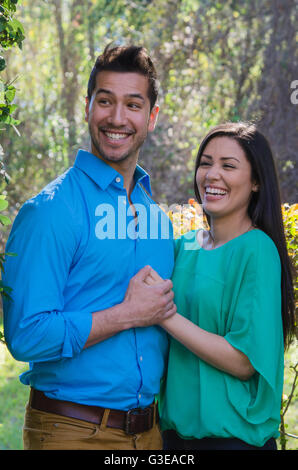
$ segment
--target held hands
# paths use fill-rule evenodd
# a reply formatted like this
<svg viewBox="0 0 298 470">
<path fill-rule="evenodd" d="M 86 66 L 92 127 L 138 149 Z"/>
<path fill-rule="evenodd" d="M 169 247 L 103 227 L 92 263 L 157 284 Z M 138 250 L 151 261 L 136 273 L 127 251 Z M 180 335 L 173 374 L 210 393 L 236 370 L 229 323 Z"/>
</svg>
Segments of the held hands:
<svg viewBox="0 0 298 470">
<path fill-rule="evenodd" d="M 171 280 L 164 280 L 149 266 L 145 266 L 131 279 L 126 293 L 124 301 L 128 304 L 132 322 L 141 327 L 159 324 L 176 313 L 176 307 L 173 301 L 174 295 L 172 288 L 173 286 Z"/>
</svg>

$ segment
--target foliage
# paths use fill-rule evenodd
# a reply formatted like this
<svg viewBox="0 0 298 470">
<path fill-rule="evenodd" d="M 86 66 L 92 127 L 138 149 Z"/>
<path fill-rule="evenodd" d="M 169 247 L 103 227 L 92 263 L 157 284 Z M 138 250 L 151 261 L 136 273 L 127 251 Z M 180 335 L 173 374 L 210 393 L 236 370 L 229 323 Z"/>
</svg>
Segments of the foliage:
<svg viewBox="0 0 298 470">
<path fill-rule="evenodd" d="M 298 204 L 288 205 L 290 204 L 284 204 L 282 208 L 283 218 L 284 225 L 288 252 L 292 260 L 292 264 L 297 271 L 298 265 L 298 237 L 297 233 L 298 213 Z M 296 301 L 298 302 L 297 292 L 298 287 L 296 282 Z"/>
<path fill-rule="evenodd" d="M 0 0 L 0 72 L 3 73 L 6 68 L 6 61 L 2 54 L 10 48 L 16 45 L 21 49 L 24 38 L 24 30 L 22 25 L 14 16 L 18 0 Z M 21 122 L 12 116 L 18 105 L 12 103 L 15 97 L 16 90 L 13 84 L 14 80 L 9 81 L 4 80 L 3 76 L 0 76 L 0 123 L 8 126 L 12 126 L 17 133 L 16 125 Z M 2 160 L 4 153 L 2 146 L 0 144 L 0 176 L 7 184 L 9 181 L 9 177 L 7 174 Z M 5 195 L 0 195 L 0 212 L 6 210 L 8 206 L 8 202 Z M 3 226 L 7 226 L 11 224 L 11 220 L 7 215 L 0 214 L 0 222 Z M 8 296 L 11 289 L 0 281 L 0 293 L 4 296 Z M 0 270 L 3 271 L 3 266 L 5 255 L 11 255 L 11 253 L 0 253 Z M 0 330 L 0 340 L 3 340 L 3 334 Z"/>
<path fill-rule="evenodd" d="M 13 16 L 16 11 L 17 0 L 1 0 L 0 5 L 0 53 L 1 51 L 0 60 L 0 72 L 4 71 L 6 67 L 6 63 L 5 59 L 2 55 L 4 51 L 16 45 L 21 49 L 24 38 L 24 30 L 22 24 L 16 19 Z M 19 124 L 19 121 L 12 117 L 12 113 L 16 110 L 16 105 L 12 103 L 15 97 L 16 90 L 12 82 L 5 82 L 1 76 L 0 79 L 0 123 L 6 124 L 15 127 L 15 125 Z"/>
<path fill-rule="evenodd" d="M 16 139 L 12 128 L 3 138 L 7 150 L 5 160 L 12 182 L 8 191 L 9 211 L 12 219 L 23 202 L 41 189 L 45 184 L 72 164 L 78 148 L 88 146 L 88 130 L 84 120 L 84 102 L 88 77 L 96 57 L 108 43 L 120 44 L 131 43 L 145 45 L 152 56 L 157 67 L 160 84 L 159 102 L 160 112 L 157 128 L 148 137 L 141 154 L 141 165 L 152 175 L 152 187 L 154 198 L 161 203 L 186 201 L 192 193 L 192 178 L 195 154 L 202 137 L 210 127 L 226 120 L 259 120 L 263 112 L 257 104 L 269 92 L 287 98 L 286 87 L 290 88 L 290 82 L 277 74 L 268 74 L 265 67 L 270 65 L 268 54 L 275 53 L 274 70 L 282 69 L 278 41 L 273 41 L 275 24 L 282 30 L 280 23 L 295 24 L 295 12 L 293 4 L 286 11 L 280 0 L 274 1 L 241 0 L 221 2 L 182 0 L 108 0 L 23 0 L 17 12 L 26 31 L 26 40 L 22 52 L 8 55 L 10 82 L 17 76 L 21 93 L 16 99 L 15 119 L 22 121 L 18 127 L 23 139 Z M 276 119 L 276 109 L 283 114 L 278 120 L 282 125 L 269 141 L 276 153 L 284 194 L 284 201 L 295 203 L 296 172 L 293 166 L 296 156 L 292 150 L 296 132 L 292 115 L 298 108 L 288 100 L 282 104 L 273 98 L 268 119 Z M 282 41 L 283 57 L 295 63 L 296 51 L 291 42 Z M 280 135 L 286 137 L 281 151 Z M 293 184 L 287 184 L 287 178 L 292 178 Z"/>
<path fill-rule="evenodd" d="M 293 264 L 295 274 L 294 279 L 295 298 L 296 308 L 298 304 L 298 236 L 297 232 L 298 214 L 298 204 L 288 205 L 290 204 L 285 204 L 282 209 L 288 252 Z M 287 436 L 298 438 L 298 436 L 294 436 L 286 432 L 285 416 L 293 399 L 294 400 L 298 376 L 298 362 L 297 361 L 288 366 L 292 373 L 292 385 L 288 395 L 284 393 L 283 396 L 281 410 L 281 448 L 285 451 L 287 442 Z M 296 326 L 297 324 L 297 318 L 296 320 Z"/>
</svg>

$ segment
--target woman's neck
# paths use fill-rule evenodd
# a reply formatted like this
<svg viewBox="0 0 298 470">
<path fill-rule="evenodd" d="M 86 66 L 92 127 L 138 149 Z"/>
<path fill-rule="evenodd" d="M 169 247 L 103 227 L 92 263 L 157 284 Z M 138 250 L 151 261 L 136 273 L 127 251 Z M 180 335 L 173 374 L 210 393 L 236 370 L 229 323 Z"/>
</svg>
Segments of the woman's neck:
<svg viewBox="0 0 298 470">
<path fill-rule="evenodd" d="M 218 218 L 212 218 L 210 223 L 209 240 L 206 240 L 209 249 L 216 248 L 241 235 L 249 231 L 253 228 L 252 222 L 247 214 L 243 217 L 234 217 L 231 221 L 231 218 L 226 219 Z"/>
</svg>

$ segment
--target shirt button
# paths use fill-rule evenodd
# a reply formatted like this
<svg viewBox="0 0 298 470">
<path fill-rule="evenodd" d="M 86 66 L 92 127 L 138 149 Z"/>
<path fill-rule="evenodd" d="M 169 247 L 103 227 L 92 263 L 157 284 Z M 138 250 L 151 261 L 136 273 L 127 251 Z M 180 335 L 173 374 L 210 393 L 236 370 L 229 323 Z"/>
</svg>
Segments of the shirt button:
<svg viewBox="0 0 298 470">
<path fill-rule="evenodd" d="M 121 179 L 120 177 L 116 177 L 116 182 L 119 183 L 120 183 Z"/>
<path fill-rule="evenodd" d="M 143 361 L 143 358 L 144 357 L 140 356 L 140 361 Z"/>
<path fill-rule="evenodd" d="M 141 394 L 139 394 L 138 396 L 139 400 L 141 398 Z"/>
</svg>

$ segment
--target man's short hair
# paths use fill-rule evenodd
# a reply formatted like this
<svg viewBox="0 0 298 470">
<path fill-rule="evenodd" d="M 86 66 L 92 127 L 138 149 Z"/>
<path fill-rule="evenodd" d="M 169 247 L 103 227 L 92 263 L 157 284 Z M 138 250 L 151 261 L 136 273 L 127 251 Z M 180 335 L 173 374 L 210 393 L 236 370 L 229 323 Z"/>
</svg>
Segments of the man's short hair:
<svg viewBox="0 0 298 470">
<path fill-rule="evenodd" d="M 158 93 L 157 78 L 157 74 L 154 65 L 145 48 L 137 46 L 120 46 L 112 47 L 108 44 L 102 54 L 98 56 L 90 75 L 88 83 L 87 95 L 90 102 L 96 83 L 96 78 L 98 73 L 102 71 L 126 72 L 138 73 L 148 78 L 148 97 L 150 101 L 150 109 L 152 109 L 156 102 Z"/>
</svg>

